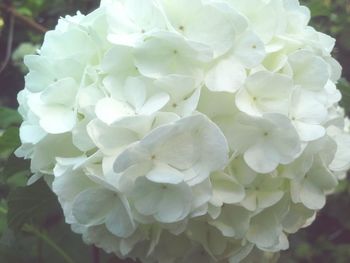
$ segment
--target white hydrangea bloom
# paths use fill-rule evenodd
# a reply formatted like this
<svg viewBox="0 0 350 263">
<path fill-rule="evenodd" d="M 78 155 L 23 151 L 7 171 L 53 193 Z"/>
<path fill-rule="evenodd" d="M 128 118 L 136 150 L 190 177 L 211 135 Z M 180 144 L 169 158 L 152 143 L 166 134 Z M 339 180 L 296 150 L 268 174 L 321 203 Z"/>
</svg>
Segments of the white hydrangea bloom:
<svg viewBox="0 0 350 263">
<path fill-rule="evenodd" d="M 184 263 L 195 262 L 222 263 L 253 262 L 264 250 L 272 253 L 289 248 L 287 235 L 311 224 L 317 211 L 325 205 L 327 195 L 331 193 L 350 167 L 350 146 L 349 123 L 338 103 L 342 97 L 335 86 L 341 74 L 341 66 L 330 54 L 334 46 L 335 40 L 309 26 L 310 12 L 296 0 L 180 0 L 102 0 L 100 8 L 90 14 L 62 17 L 56 28 L 46 34 L 44 42 L 37 55 L 26 56 L 25 63 L 29 69 L 24 90 L 18 94 L 19 110 L 24 120 L 20 130 L 22 145 L 17 151 L 17 155 L 31 160 L 32 177 L 28 183 L 32 183 L 43 175 L 47 178 L 63 209 L 66 221 L 84 240 L 120 257 L 137 259 L 145 263 Z"/>
</svg>

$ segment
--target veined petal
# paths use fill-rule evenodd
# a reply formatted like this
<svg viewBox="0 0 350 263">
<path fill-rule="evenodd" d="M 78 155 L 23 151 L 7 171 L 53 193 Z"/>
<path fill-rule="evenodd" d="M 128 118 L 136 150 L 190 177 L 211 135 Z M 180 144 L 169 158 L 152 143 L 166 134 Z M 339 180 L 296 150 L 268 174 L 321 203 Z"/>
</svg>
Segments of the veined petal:
<svg viewBox="0 0 350 263">
<path fill-rule="evenodd" d="M 106 217 L 112 208 L 114 202 L 118 199 L 117 194 L 103 188 L 90 188 L 77 195 L 73 203 L 73 214 L 79 223 L 88 226 L 101 224 L 105 221 Z"/>
<path fill-rule="evenodd" d="M 132 218 L 132 217 L 129 205 L 126 199 L 122 200 L 121 198 L 117 198 L 114 203 L 111 210 L 107 216 L 106 219 L 106 227 L 110 232 L 119 237 L 126 238 L 132 235 L 136 229 L 136 226 Z"/>
</svg>

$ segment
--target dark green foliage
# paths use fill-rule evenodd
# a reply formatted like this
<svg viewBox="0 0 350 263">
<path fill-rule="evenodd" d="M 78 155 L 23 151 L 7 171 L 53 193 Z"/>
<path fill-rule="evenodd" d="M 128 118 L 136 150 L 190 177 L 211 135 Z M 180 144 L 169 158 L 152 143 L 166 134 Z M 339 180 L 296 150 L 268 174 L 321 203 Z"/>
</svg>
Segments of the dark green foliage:
<svg viewBox="0 0 350 263">
<path fill-rule="evenodd" d="M 2 107 L 0 107 L 0 118 L 1 122 L 0 123 L 0 127 L 1 129 L 5 129 L 11 126 L 18 125 L 21 121 L 22 120 L 19 114 L 16 110 L 11 109 Z"/>
<path fill-rule="evenodd" d="M 35 183 L 29 186 L 23 187 L 19 187 L 14 190 L 8 195 L 7 200 L 8 209 L 7 218 L 7 222 L 9 227 L 13 230 L 17 231 L 21 230 L 24 224 L 29 223 L 34 223 L 37 225 L 47 224 L 47 221 L 54 221 L 55 218 L 60 218 L 62 213 L 58 204 L 57 203 L 56 197 L 43 180 L 40 180 Z"/>
<path fill-rule="evenodd" d="M 7 129 L 6 129 L 2 136 L 0 138 L 0 152 L 1 156 L 9 156 L 19 145 L 20 147 L 19 135 L 19 131 L 17 127 L 11 127 Z"/>
</svg>

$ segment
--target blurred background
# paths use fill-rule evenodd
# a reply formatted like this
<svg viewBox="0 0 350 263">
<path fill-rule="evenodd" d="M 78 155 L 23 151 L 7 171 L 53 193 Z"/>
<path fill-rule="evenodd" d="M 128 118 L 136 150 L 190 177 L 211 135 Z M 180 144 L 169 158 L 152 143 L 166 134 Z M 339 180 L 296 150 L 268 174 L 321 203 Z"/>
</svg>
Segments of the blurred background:
<svg viewBox="0 0 350 263">
<path fill-rule="evenodd" d="M 68 226 L 64 224 L 61 211 L 55 197 L 44 183 L 40 181 L 29 187 L 24 188 L 29 171 L 28 162 L 17 159 L 13 156 L 13 151 L 19 146 L 18 133 L 18 126 L 21 120 L 15 110 L 17 106 L 16 95 L 24 86 L 24 77 L 26 70 L 22 62 L 24 55 L 34 53 L 42 41 L 45 31 L 54 28 L 60 16 L 68 14 L 74 15 L 78 9 L 83 13 L 87 13 L 98 6 L 98 0 L 0 0 L 0 136 L 0 263 L 63 263 L 103 263 L 124 262 L 93 247 L 83 244 L 81 237 L 72 233 Z M 281 254 L 278 262 L 289 263 L 314 263 L 346 263 L 350 262 L 350 185 L 349 180 L 345 180 L 339 185 L 335 194 L 329 197 L 326 207 L 319 213 L 313 225 L 290 236 L 290 249 Z M 338 86 L 343 95 L 342 105 L 349 115 L 350 111 L 350 0 L 305 0 L 300 1 L 312 10 L 312 25 L 321 31 L 331 35 L 337 39 L 337 44 L 333 54 L 343 66 L 343 76 Z M 258 263 L 264 262 L 262 258 Z"/>
</svg>

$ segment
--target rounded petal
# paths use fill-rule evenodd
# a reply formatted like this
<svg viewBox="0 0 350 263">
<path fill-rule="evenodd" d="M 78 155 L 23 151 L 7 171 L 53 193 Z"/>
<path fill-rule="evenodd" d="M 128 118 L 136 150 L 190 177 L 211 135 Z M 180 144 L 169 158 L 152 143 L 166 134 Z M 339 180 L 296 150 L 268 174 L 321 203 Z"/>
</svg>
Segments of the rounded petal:
<svg viewBox="0 0 350 263">
<path fill-rule="evenodd" d="M 120 101 L 110 98 L 103 98 L 97 102 L 95 109 L 96 114 L 98 118 L 107 124 L 112 124 L 112 123 L 125 117 L 131 116 L 135 114 L 135 112 L 126 102 Z"/>
<path fill-rule="evenodd" d="M 266 143 L 262 143 L 253 146 L 247 150 L 244 154 L 244 159 L 249 166 L 251 168 L 255 171 L 259 173 L 267 173 L 271 172 L 275 170 L 279 163 L 280 159 L 278 152 L 269 145 Z"/>
<path fill-rule="evenodd" d="M 63 106 L 54 106 L 50 107 L 46 107 L 45 109 L 45 113 L 42 114 L 40 120 L 40 126 L 47 132 L 53 134 L 59 134 L 71 131 L 75 125 L 76 123 L 76 114 L 70 109 Z"/>
<path fill-rule="evenodd" d="M 330 77 L 328 70 L 328 66 L 322 58 L 315 55 L 310 52 L 306 51 L 297 51 L 289 56 L 288 60 L 293 70 L 294 78 L 295 83 L 301 86 L 306 89 L 311 90 L 319 90 L 323 89 L 327 82 Z"/>
<path fill-rule="evenodd" d="M 258 36 L 254 32 L 250 31 L 246 31 L 238 37 L 233 48 L 233 54 L 237 59 L 241 63 L 247 68 L 252 68 L 258 66 L 263 60 L 266 54 L 264 44 Z"/>
<path fill-rule="evenodd" d="M 238 183 L 234 178 L 226 174 L 217 172 L 213 174 L 210 176 L 212 184 L 213 190 L 213 196 L 211 200 L 211 204 L 212 203 L 215 205 L 221 206 L 223 203 L 230 204 L 238 203 L 244 199 L 245 193 L 243 186 Z"/>
<path fill-rule="evenodd" d="M 89 226 L 94 225 L 98 225 L 104 222 L 108 214 L 112 208 L 114 202 L 118 200 L 117 194 L 103 188 L 90 188 L 78 194 L 74 200 L 72 209 L 73 215 L 79 223 L 85 225 Z"/>
<path fill-rule="evenodd" d="M 206 74 L 205 83 L 208 89 L 212 91 L 224 91 L 233 93 L 240 89 L 243 85 L 247 74 L 245 68 L 237 61 L 233 58 L 229 59 L 221 60 L 209 70 L 210 71 Z"/>
<path fill-rule="evenodd" d="M 155 165 L 155 166 L 152 170 L 147 173 L 146 177 L 151 181 L 158 183 L 176 184 L 180 183 L 184 180 L 184 176 L 182 173 L 175 169 L 170 166 L 163 164 L 160 163 Z"/>
<path fill-rule="evenodd" d="M 126 238 L 132 235 L 136 229 L 136 226 L 132 218 L 132 217 L 129 205 L 128 206 L 127 200 L 123 200 L 119 198 L 115 200 L 113 204 L 112 211 L 107 215 L 106 220 L 106 228 L 113 234 L 119 237 Z"/>
</svg>

